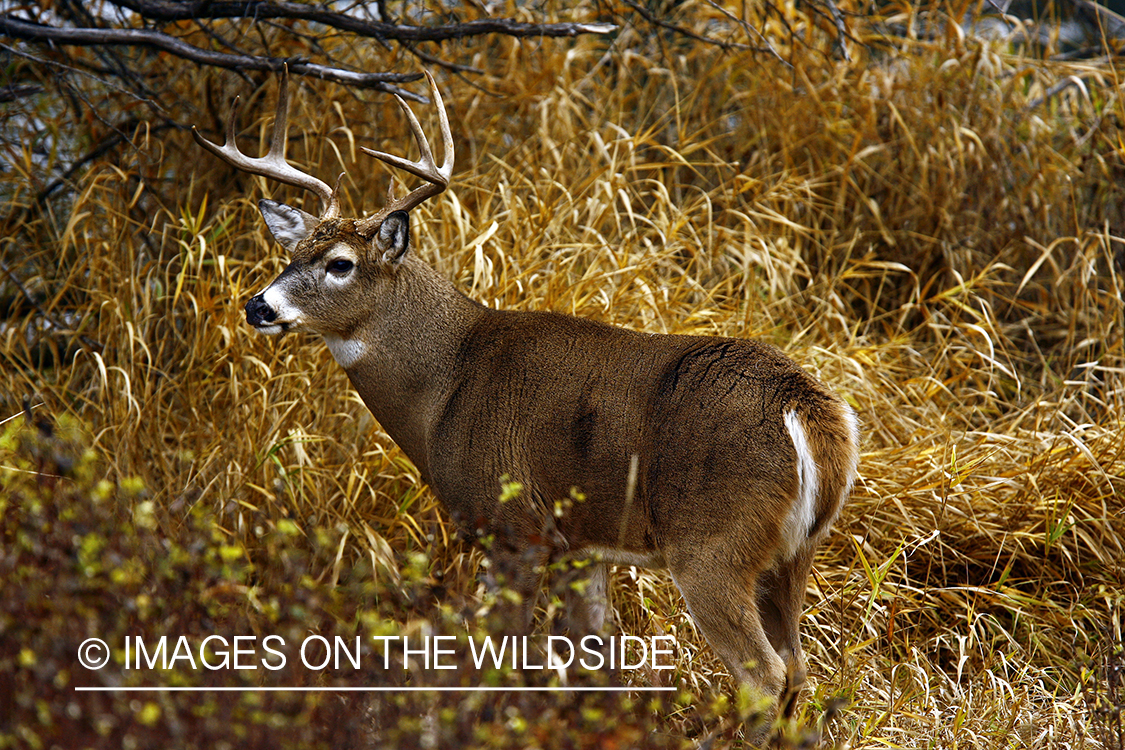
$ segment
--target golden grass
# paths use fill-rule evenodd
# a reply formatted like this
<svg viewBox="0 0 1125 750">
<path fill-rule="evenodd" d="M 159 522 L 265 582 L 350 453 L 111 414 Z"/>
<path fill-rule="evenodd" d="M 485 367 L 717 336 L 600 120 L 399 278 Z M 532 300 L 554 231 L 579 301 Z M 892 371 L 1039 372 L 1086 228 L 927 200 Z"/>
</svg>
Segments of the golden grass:
<svg viewBox="0 0 1125 750">
<path fill-rule="evenodd" d="M 793 70 L 771 59 L 667 40 L 628 28 L 615 41 L 467 42 L 464 49 L 489 63 L 477 89 L 449 76 L 440 82 L 457 127 L 458 164 L 451 190 L 415 212 L 415 248 L 467 293 L 492 307 L 563 310 L 645 330 L 762 337 L 780 345 L 835 387 L 861 412 L 864 438 L 860 481 L 816 565 L 804 628 L 812 675 L 807 720 L 842 696 L 848 702 L 827 728 L 828 740 L 851 747 L 1100 747 L 1087 693 L 1100 683 L 1085 667 L 1121 633 L 1125 524 L 1125 359 L 1122 341 L 1122 155 L 1117 67 L 1103 62 L 1052 63 L 958 36 L 853 47 L 850 65 L 801 44 L 783 50 Z M 366 559 L 385 577 L 410 552 L 424 548 L 447 589 L 474 594 L 478 557 L 450 539 L 453 530 L 411 466 L 374 423 L 321 343 L 305 337 L 259 338 L 243 323 L 242 304 L 285 266 L 253 207 L 259 196 L 312 200 L 229 170 L 199 150 L 183 132 L 147 137 L 142 129 L 117 161 L 100 161 L 76 183 L 72 198 L 33 211 L 31 154 L 5 175 L 12 200 L 1 246 L 4 259 L 54 316 L 76 313 L 99 352 L 58 334 L 48 363 L 15 325 L 4 330 L 0 400 L 5 416 L 18 412 L 24 395 L 85 420 L 117 477 L 140 476 L 159 505 L 206 507 L 214 524 L 253 558 L 263 529 L 288 516 L 304 528 L 342 526 L 344 564 Z M 408 140 L 402 117 L 385 97 L 364 102 L 317 82 L 302 82 L 294 105 L 291 156 L 326 178 L 344 170 L 344 211 L 369 212 L 382 200 L 388 180 L 355 146 L 400 150 Z M 663 573 L 619 568 L 614 609 L 624 633 L 672 633 L 682 645 L 676 677 L 698 692 L 726 679 Z M 250 94 L 242 126 L 272 108 L 274 81 L 253 92 L 234 78 L 208 72 L 181 81 L 186 100 L 213 101 L 221 118 L 233 93 Z M 1036 104 L 1048 88 L 1073 74 L 1086 82 Z M 368 68 L 393 66 L 371 45 Z"/>
</svg>

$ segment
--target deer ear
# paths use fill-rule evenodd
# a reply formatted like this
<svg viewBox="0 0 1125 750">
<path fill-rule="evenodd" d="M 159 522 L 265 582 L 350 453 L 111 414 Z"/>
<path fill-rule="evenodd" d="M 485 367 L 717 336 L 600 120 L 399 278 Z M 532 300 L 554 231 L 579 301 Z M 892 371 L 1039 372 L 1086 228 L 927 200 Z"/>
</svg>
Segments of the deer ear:
<svg viewBox="0 0 1125 750">
<path fill-rule="evenodd" d="M 388 262 L 397 267 L 405 258 L 409 245 L 409 218 L 407 213 L 403 211 L 397 211 L 388 215 L 381 225 L 374 239 L 375 246 L 382 254 L 383 261 Z"/>
<path fill-rule="evenodd" d="M 275 238 L 287 252 L 292 252 L 300 242 L 308 236 L 319 223 L 318 218 L 302 210 L 267 199 L 261 199 L 258 205 L 267 226 Z"/>
</svg>

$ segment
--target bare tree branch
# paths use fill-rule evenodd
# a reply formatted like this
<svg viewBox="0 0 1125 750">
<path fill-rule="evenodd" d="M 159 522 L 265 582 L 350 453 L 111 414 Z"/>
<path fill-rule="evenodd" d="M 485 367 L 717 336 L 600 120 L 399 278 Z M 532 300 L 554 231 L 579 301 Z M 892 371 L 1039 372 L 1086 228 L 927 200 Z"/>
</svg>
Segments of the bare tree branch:
<svg viewBox="0 0 1125 750">
<path fill-rule="evenodd" d="M 40 93 L 44 90 L 42 86 L 31 84 L 9 84 L 0 87 L 0 104 L 14 101 L 21 98 L 35 95 Z"/>
<path fill-rule="evenodd" d="M 235 54 L 221 53 L 196 47 L 163 32 L 145 29 L 64 28 L 28 22 L 9 17 L 0 17 L 0 33 L 31 41 L 45 41 L 57 44 L 83 46 L 135 46 L 156 48 L 200 64 L 239 70 L 279 71 L 287 62 L 292 73 L 320 78 L 346 85 L 381 90 L 419 101 L 426 101 L 421 97 L 391 84 L 421 79 L 421 74 L 362 73 L 296 60 Z"/>
<path fill-rule="evenodd" d="M 414 26 L 389 23 L 326 10 L 320 5 L 268 0 L 236 0 L 225 2 L 212 2 L 208 0 L 193 0 L 186 2 L 174 2 L 170 0 L 110 0 L 116 4 L 134 11 L 150 19 L 167 22 L 208 19 L 236 19 L 259 20 L 283 18 L 317 22 L 340 30 L 365 36 L 414 42 L 439 41 L 491 34 L 498 34 L 516 37 L 572 37 L 583 34 L 607 34 L 617 29 L 616 25 L 603 23 L 555 23 L 533 24 L 504 19 L 481 19 L 462 23 L 437 26 Z"/>
</svg>

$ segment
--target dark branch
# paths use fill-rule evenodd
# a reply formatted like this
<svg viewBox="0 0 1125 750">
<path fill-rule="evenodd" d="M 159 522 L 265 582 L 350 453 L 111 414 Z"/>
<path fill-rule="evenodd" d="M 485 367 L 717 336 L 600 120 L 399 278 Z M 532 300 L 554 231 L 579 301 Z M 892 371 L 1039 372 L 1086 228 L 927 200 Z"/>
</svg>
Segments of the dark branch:
<svg viewBox="0 0 1125 750">
<path fill-rule="evenodd" d="M 22 98 L 39 94 L 44 90 L 41 86 L 33 84 L 9 84 L 4 86 L 0 87 L 0 103 L 7 103 Z"/>
<path fill-rule="evenodd" d="M 55 331 L 75 337 L 88 349 L 100 353 L 104 351 L 104 344 L 90 337 L 73 330 L 70 326 L 64 325 L 40 304 L 2 258 L 0 258 L 0 269 L 18 289 L 29 304 L 33 306 L 42 317 Z"/>
<path fill-rule="evenodd" d="M 698 34 L 688 29 L 671 23 L 657 17 L 634 0 L 623 0 L 626 4 L 651 24 L 658 26 L 701 42 L 714 45 L 724 49 L 732 49 L 761 51 L 744 44 L 719 40 Z"/>
<path fill-rule="evenodd" d="M 169 0 L 110 0 L 116 4 L 134 11 L 151 20 L 167 22 L 208 19 L 236 19 L 259 20 L 282 18 L 310 21 L 364 36 L 413 42 L 438 41 L 491 34 L 498 34 L 516 37 L 572 37 L 582 34 L 605 34 L 616 30 L 616 25 L 601 23 L 563 23 L 531 24 L 505 19 L 481 19 L 458 24 L 425 27 L 386 23 L 326 10 L 321 5 L 279 1 L 245 0 L 214 2 L 207 0 L 176 2 Z"/>
<path fill-rule="evenodd" d="M 360 73 L 297 60 L 215 52 L 196 47 L 162 32 L 145 29 L 63 28 L 38 24 L 7 17 L 0 17 L 0 33 L 27 40 L 77 46 L 103 46 L 107 45 L 152 47 L 200 64 L 238 70 L 280 71 L 287 62 L 292 74 L 316 77 L 346 85 L 381 90 L 418 101 L 426 99 L 391 84 L 412 81 L 421 78 L 421 74 Z"/>
</svg>

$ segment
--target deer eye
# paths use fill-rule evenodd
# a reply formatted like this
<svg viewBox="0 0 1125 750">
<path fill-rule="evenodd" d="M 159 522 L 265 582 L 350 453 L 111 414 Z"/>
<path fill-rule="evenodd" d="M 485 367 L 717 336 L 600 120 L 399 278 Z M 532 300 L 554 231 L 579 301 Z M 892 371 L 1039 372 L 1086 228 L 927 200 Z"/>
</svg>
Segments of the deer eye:
<svg viewBox="0 0 1125 750">
<path fill-rule="evenodd" d="M 345 259 L 336 259 L 329 262 L 327 266 L 327 271 L 332 274 L 341 275 L 345 274 L 351 270 L 355 265 L 352 261 Z"/>
</svg>

